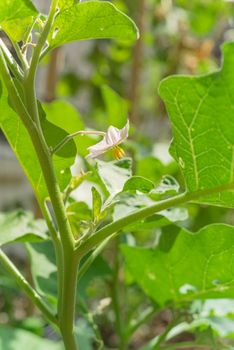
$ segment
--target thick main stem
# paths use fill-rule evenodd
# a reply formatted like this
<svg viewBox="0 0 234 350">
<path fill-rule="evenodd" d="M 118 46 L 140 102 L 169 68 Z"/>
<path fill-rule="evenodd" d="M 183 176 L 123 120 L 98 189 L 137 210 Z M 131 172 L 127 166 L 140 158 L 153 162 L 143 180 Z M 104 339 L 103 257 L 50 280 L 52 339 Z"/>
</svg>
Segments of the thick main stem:
<svg viewBox="0 0 234 350">
<path fill-rule="evenodd" d="M 63 271 L 63 294 L 61 308 L 59 318 L 60 324 L 59 324 L 63 339 L 66 350 L 78 350 L 78 345 L 75 334 L 74 330 L 76 302 L 77 270 L 78 272 L 79 259 L 74 255 L 74 251 L 64 250 Z"/>
<path fill-rule="evenodd" d="M 59 185 L 57 181 L 50 153 L 40 129 L 30 133 L 42 170 L 43 176 L 45 180 L 58 227 L 60 234 L 62 254 L 60 254 L 62 261 L 59 261 L 58 268 L 63 270 L 59 272 L 61 276 L 59 288 L 62 300 L 59 301 L 59 323 L 65 346 L 67 350 L 77 350 L 78 346 L 76 343 L 73 326 L 74 320 L 75 301 L 77 277 L 77 265 L 74 260 L 74 248 L 75 242 L 67 217 Z M 38 109 L 35 92 L 31 99 L 27 100 L 27 108 L 30 115 L 35 116 L 34 113 L 38 113 Z M 26 85 L 25 90 L 25 95 L 27 95 L 28 90 L 31 86 L 31 91 L 36 89 L 30 85 Z"/>
</svg>

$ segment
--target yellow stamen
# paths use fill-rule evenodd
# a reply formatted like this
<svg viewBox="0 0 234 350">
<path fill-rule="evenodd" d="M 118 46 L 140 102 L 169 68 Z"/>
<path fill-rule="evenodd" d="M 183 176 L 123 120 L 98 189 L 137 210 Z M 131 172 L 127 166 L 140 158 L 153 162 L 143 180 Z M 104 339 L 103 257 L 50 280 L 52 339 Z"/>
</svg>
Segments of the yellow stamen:
<svg viewBox="0 0 234 350">
<path fill-rule="evenodd" d="M 113 148 L 113 155 L 116 160 L 119 160 L 125 156 L 125 152 L 124 151 L 121 147 L 117 146 Z"/>
</svg>

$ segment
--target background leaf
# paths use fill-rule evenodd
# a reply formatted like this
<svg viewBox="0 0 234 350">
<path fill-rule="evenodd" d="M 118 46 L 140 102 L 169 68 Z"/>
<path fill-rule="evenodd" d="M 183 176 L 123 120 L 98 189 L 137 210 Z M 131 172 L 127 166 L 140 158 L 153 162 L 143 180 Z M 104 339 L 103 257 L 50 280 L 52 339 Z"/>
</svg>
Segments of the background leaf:
<svg viewBox="0 0 234 350">
<path fill-rule="evenodd" d="M 122 250 L 125 257 L 127 266 L 137 283 L 141 286 L 145 293 L 162 306 L 164 306 L 169 302 L 177 303 L 180 302 L 188 302 L 195 299 L 219 298 L 232 297 L 234 292 L 234 285 L 233 274 L 234 268 L 233 263 L 234 245 L 233 247 L 234 227 L 222 224 L 216 224 L 205 227 L 195 234 L 190 233 L 184 229 L 174 227 L 168 228 L 161 237 L 159 245 L 151 249 L 134 247 L 122 246 Z"/>
<path fill-rule="evenodd" d="M 64 130 L 69 134 L 73 133 L 80 130 L 85 130 L 85 127 L 80 115 L 77 111 L 74 106 L 67 102 L 58 100 L 51 103 L 43 104 L 43 108 L 46 114 L 47 120 L 58 127 Z M 73 139 L 73 141 L 76 145 L 78 153 L 83 156 L 88 153 L 87 150 L 88 147 L 95 143 L 94 139 L 88 136 L 78 136 Z"/>
<path fill-rule="evenodd" d="M 63 348 L 62 344 L 60 343 L 56 343 L 49 340 L 43 339 L 27 331 L 18 329 L 14 329 L 4 326 L 0 325 L 0 348 L 6 350 L 15 350 L 19 348 L 25 348 L 29 350 L 48 350 L 46 349 L 55 350 L 62 350 Z"/>
<path fill-rule="evenodd" d="M 118 128 L 122 128 L 122 126 L 126 124 L 128 117 L 128 105 L 127 101 L 122 98 L 113 90 L 109 87 L 109 86 L 106 85 L 102 86 L 101 90 L 105 105 L 107 114 L 107 118 L 108 126 L 110 125 L 114 125 Z"/>
<path fill-rule="evenodd" d="M 21 210 L 7 213 L 0 213 L 0 225 L 1 229 L 0 234 L 0 245 L 1 245 L 15 241 L 32 241 L 48 239 L 47 231 L 48 231 L 47 227 L 44 220 L 35 220 L 31 212 L 25 212 Z"/>
</svg>

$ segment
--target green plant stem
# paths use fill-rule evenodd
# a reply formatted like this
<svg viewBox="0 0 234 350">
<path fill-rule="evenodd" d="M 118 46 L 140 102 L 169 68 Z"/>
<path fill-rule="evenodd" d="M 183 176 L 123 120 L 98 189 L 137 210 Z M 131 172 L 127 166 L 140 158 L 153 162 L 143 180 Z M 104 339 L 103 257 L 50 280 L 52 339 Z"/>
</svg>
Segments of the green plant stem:
<svg viewBox="0 0 234 350">
<path fill-rule="evenodd" d="M 133 223 L 144 219 L 156 213 L 174 206 L 188 202 L 197 200 L 202 197 L 208 196 L 212 194 L 221 192 L 229 190 L 234 190 L 234 183 L 229 183 L 231 184 L 222 185 L 215 188 L 204 190 L 200 190 L 193 192 L 188 193 L 186 192 L 178 195 L 174 197 L 157 202 L 153 205 L 136 211 L 108 225 L 97 231 L 84 242 L 80 241 L 77 242 L 76 251 L 80 256 L 86 254 L 96 246 L 97 246 L 104 240 L 113 234 L 113 233 L 121 231 L 123 228 Z"/>
<path fill-rule="evenodd" d="M 63 291 L 62 300 L 61 311 L 59 319 L 59 324 L 66 350 L 78 350 L 78 346 L 76 338 L 74 332 L 74 327 L 76 304 L 76 296 L 77 278 L 77 274 L 78 270 L 79 260 L 74 253 L 74 251 L 70 251 L 65 248 L 63 259 L 64 257 L 63 264 Z"/>
<path fill-rule="evenodd" d="M 37 126 L 37 133 L 31 132 L 30 133 L 41 167 L 46 184 L 60 234 L 61 244 L 58 249 L 57 257 L 59 280 L 59 302 L 58 307 L 59 325 L 66 350 L 77 350 L 78 346 L 74 332 L 75 307 L 76 295 L 77 274 L 79 261 L 78 257 L 74 253 L 74 249 L 75 241 L 67 217 L 60 189 L 56 177 L 50 151 L 46 143 L 41 127 L 35 88 L 35 79 L 41 52 L 44 46 L 55 17 L 58 0 L 52 2 L 50 13 L 42 33 L 33 54 L 29 71 L 24 86 L 27 109 L 32 118 L 35 122 Z"/>
<path fill-rule="evenodd" d="M 113 253 L 114 257 L 112 279 L 110 283 L 110 290 L 112 301 L 113 308 L 115 316 L 115 326 L 119 341 L 119 350 L 125 350 L 126 348 L 126 344 L 124 330 L 123 326 L 125 322 L 124 321 L 124 314 L 121 302 L 120 292 L 121 292 L 119 277 L 119 267 L 120 269 L 118 246 L 118 239 L 114 239 Z"/>
<path fill-rule="evenodd" d="M 58 321 L 56 317 L 49 308 L 47 304 L 43 301 L 41 297 L 36 291 L 28 282 L 22 274 L 21 274 L 17 268 L 2 250 L 0 248 L 0 261 L 1 263 L 5 268 L 8 272 L 15 280 L 21 288 L 26 294 L 41 311 L 43 314 L 49 321 L 58 326 Z"/>
<path fill-rule="evenodd" d="M 11 42 L 14 49 L 20 62 L 22 66 L 23 71 L 26 72 L 28 70 L 29 66 L 26 58 L 21 51 L 20 47 L 19 47 L 18 43 L 17 43 L 12 40 Z"/>
<path fill-rule="evenodd" d="M 159 350 L 161 349 L 161 345 L 166 339 L 168 335 L 171 330 L 176 324 L 178 320 L 178 318 L 175 319 L 170 323 L 168 325 L 164 331 L 164 332 L 159 335 L 157 339 L 157 341 L 155 345 L 152 349 L 155 350 Z"/>
<path fill-rule="evenodd" d="M 140 318 L 137 320 L 132 324 L 130 324 L 129 328 L 126 333 L 126 338 L 128 339 L 132 337 L 136 331 L 150 319 L 154 315 L 157 310 L 155 307 L 150 307 L 146 309 L 143 314 L 141 314 Z"/>
<path fill-rule="evenodd" d="M 67 136 L 53 149 L 51 153 L 54 154 L 58 152 L 61 148 L 65 146 L 65 144 L 77 136 L 82 135 L 96 135 L 105 136 L 106 133 L 105 132 L 97 131 L 86 131 L 82 130 L 73 133 Z"/>
<path fill-rule="evenodd" d="M 58 266 L 61 272 L 61 278 L 59 288 L 61 292 L 61 300 L 58 311 L 59 315 L 59 325 L 65 344 L 66 350 L 77 350 L 78 348 L 73 330 L 74 318 L 74 309 L 76 290 L 77 264 L 78 265 L 77 257 L 74 258 L 74 251 L 75 241 L 67 218 L 61 193 L 56 177 L 50 152 L 44 138 L 40 123 L 35 87 L 35 76 L 40 55 L 40 51 L 43 47 L 52 24 L 55 13 L 58 0 L 52 1 L 51 11 L 46 24 L 34 52 L 29 72 L 24 83 L 25 102 L 25 106 L 11 78 L 3 57 L 0 51 L 0 69 L 11 100 L 14 105 L 15 109 L 21 118 L 32 140 L 42 171 L 47 187 L 49 195 L 55 216 L 57 225 L 60 235 L 61 243 L 60 250 Z"/>
</svg>

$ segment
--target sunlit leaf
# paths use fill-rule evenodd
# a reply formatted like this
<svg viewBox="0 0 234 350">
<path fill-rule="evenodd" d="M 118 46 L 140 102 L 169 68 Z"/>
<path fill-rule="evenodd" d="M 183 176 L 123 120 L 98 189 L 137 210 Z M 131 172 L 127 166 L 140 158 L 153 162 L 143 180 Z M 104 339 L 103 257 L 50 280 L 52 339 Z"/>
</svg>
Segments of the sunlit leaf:
<svg viewBox="0 0 234 350">
<path fill-rule="evenodd" d="M 32 23 L 34 19 L 38 14 L 38 13 L 32 2 L 29 0 L 0 0 L 0 26 L 13 40 L 18 41 L 22 40 L 23 35 L 28 29 Z"/>
<path fill-rule="evenodd" d="M 233 137 L 234 131 L 232 99 L 234 95 L 234 81 L 232 77 L 234 58 L 234 43 L 228 43 L 223 46 L 224 61 L 221 70 L 209 75 L 197 77 L 184 77 L 186 76 L 171 77 L 163 81 L 160 88 L 160 93 L 166 104 L 172 125 L 174 139 L 171 151 L 174 157 L 177 161 L 184 176 L 187 190 L 192 191 L 212 189 L 222 185 L 234 183 L 234 141 Z M 232 207 L 234 206 L 234 193 L 229 191 L 204 198 L 199 201 L 218 205 Z"/>
<path fill-rule="evenodd" d="M 85 2 L 79 3 L 61 12 L 57 17 L 54 23 L 50 37 L 49 42 L 51 48 L 74 41 L 80 40 L 97 39 L 105 38 L 122 39 L 132 41 L 137 38 L 137 30 L 133 21 L 119 10 L 110 2 L 89 1 Z"/>
</svg>

